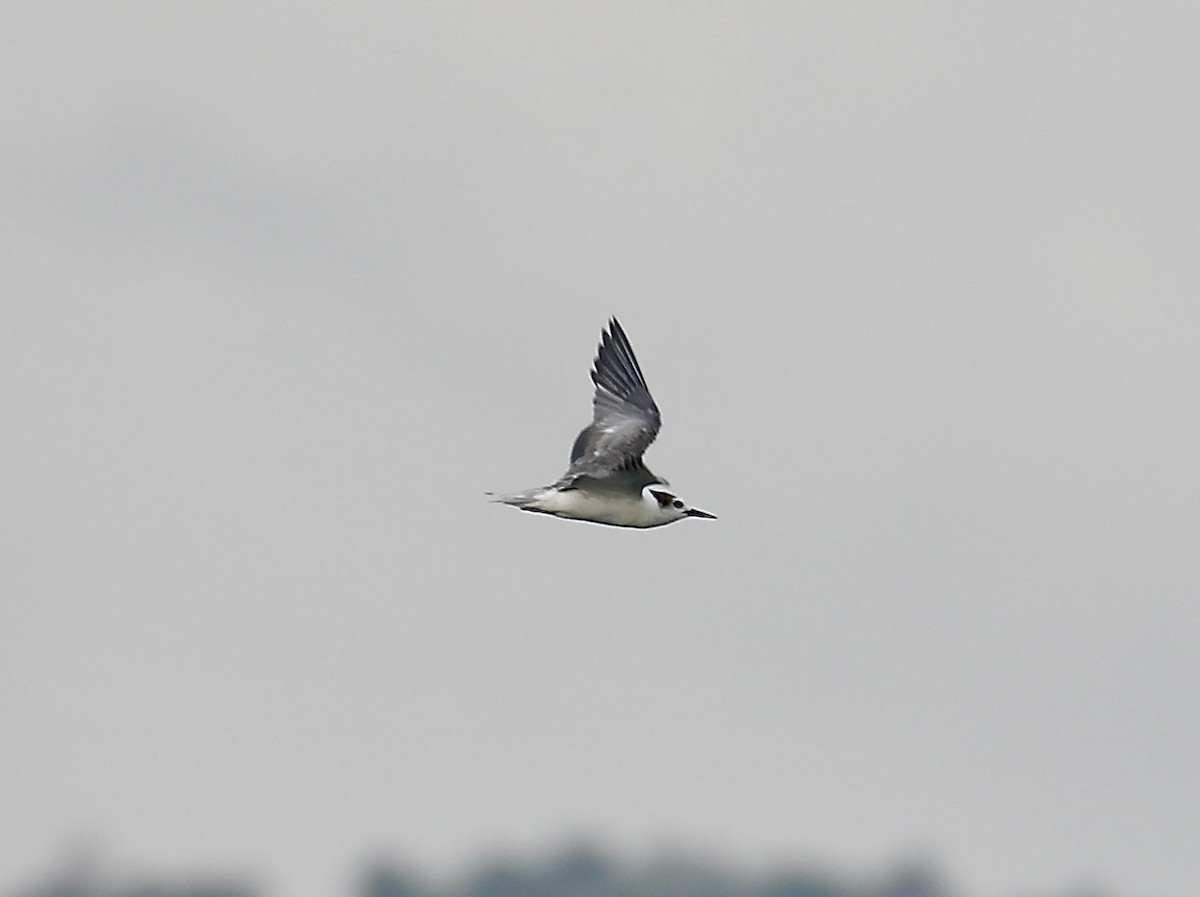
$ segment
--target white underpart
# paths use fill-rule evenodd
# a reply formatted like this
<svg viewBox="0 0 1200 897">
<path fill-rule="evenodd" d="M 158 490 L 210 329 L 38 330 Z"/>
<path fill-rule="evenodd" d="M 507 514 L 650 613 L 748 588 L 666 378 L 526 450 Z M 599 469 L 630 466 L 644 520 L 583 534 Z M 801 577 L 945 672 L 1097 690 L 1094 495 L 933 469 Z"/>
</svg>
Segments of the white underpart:
<svg viewBox="0 0 1200 897">
<path fill-rule="evenodd" d="M 578 489 L 563 491 L 549 490 L 539 495 L 529 503 L 529 507 L 563 517 L 637 528 L 647 528 L 666 524 L 678 518 L 679 514 L 666 511 L 653 499 L 639 494 L 625 496 L 607 492 L 599 493 Z"/>
</svg>

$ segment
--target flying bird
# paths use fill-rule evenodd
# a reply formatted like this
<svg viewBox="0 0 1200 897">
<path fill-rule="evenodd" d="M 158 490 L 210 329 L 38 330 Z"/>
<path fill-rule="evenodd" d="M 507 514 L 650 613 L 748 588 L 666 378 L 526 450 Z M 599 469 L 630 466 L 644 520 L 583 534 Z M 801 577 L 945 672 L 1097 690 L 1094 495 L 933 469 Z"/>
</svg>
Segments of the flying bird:
<svg viewBox="0 0 1200 897">
<path fill-rule="evenodd" d="M 603 333 L 590 376 L 595 386 L 592 422 L 580 432 L 574 442 L 567 471 L 555 484 L 515 494 L 498 496 L 493 500 L 528 511 L 609 525 L 636 528 L 658 527 L 689 517 L 715 519 L 715 515 L 686 505 L 662 478 L 656 476 L 644 464 L 643 455 L 661 429 L 661 417 L 624 330 L 614 316 Z"/>
</svg>

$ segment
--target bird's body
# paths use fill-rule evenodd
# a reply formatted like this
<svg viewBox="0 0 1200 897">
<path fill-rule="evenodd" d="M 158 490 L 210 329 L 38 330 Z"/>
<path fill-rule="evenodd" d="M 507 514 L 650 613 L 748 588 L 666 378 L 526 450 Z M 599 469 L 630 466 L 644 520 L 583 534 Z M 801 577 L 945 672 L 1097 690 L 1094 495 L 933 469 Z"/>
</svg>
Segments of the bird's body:
<svg viewBox="0 0 1200 897">
<path fill-rule="evenodd" d="M 525 510 L 550 514 L 562 517 L 626 527 L 647 528 L 662 525 L 678 518 L 662 514 L 659 502 L 644 495 L 641 488 L 628 482 L 628 478 L 611 477 L 603 479 L 586 478 L 569 488 L 560 488 L 557 484 L 503 499 L 506 503 L 513 504 Z"/>
<path fill-rule="evenodd" d="M 595 386 L 593 422 L 579 433 L 572 448 L 570 467 L 555 484 L 495 499 L 528 511 L 616 526 L 643 528 L 660 526 L 687 517 L 714 518 L 711 514 L 687 506 L 670 489 L 666 481 L 655 476 L 644 464 L 641 457 L 661 428 L 661 418 L 624 331 L 614 317 L 602 338 L 591 376 Z"/>
</svg>

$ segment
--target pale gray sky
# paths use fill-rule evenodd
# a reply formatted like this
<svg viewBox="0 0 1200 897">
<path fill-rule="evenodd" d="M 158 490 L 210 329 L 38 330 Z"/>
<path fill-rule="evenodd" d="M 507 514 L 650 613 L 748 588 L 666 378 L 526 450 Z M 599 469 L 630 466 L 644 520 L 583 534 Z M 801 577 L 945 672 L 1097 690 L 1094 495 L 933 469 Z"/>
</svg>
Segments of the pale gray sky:
<svg viewBox="0 0 1200 897">
<path fill-rule="evenodd" d="M 1200 13 L 1188 4 L 194 4 L 25 2 L 0 9 L 1 188 L 0 489 L 0 890 L 32 879 L 77 838 L 154 869 L 258 869 L 281 897 L 329 897 L 370 850 L 395 848 L 431 864 L 586 830 L 636 851 L 666 842 L 712 847 L 750 861 L 799 855 L 870 869 L 908 850 L 931 850 L 971 894 L 994 897 L 1092 880 L 1129 895 L 1179 897 L 1199 892 L 1200 473 L 1200 165 Z M 634 533 L 519 514 L 481 496 L 554 480 L 590 411 L 587 366 L 608 315 L 624 321 L 666 422 L 648 461 L 717 520 Z"/>
</svg>

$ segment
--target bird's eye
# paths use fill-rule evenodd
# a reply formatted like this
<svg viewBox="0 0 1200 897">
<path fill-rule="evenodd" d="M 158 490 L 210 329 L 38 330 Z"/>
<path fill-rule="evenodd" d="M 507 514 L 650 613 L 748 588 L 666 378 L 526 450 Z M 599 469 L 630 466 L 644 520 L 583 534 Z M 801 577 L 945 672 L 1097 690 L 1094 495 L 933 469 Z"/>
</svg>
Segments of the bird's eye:
<svg viewBox="0 0 1200 897">
<path fill-rule="evenodd" d="M 676 500 L 672 502 L 673 506 L 677 509 L 681 509 L 684 507 L 684 503 L 680 500 Z"/>
</svg>

